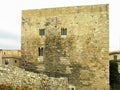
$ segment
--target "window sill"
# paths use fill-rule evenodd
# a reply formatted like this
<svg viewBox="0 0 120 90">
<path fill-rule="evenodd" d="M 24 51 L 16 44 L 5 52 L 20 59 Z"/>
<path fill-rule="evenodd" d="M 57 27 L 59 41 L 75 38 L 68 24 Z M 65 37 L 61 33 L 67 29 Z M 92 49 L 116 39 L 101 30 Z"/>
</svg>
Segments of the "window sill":
<svg viewBox="0 0 120 90">
<path fill-rule="evenodd" d="M 62 38 L 66 38 L 68 36 L 66 35 L 61 35 Z"/>
<path fill-rule="evenodd" d="M 38 35 L 42 38 L 45 38 L 45 35 Z"/>
</svg>

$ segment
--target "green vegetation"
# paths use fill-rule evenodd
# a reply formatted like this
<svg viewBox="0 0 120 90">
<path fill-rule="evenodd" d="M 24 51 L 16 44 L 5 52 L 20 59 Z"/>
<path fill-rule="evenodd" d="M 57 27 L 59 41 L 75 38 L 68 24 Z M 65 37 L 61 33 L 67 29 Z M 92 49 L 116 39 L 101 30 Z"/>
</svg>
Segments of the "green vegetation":
<svg viewBox="0 0 120 90">
<path fill-rule="evenodd" d="M 113 87 L 120 84 L 120 75 L 118 71 L 118 65 L 116 61 L 112 60 L 111 59 L 109 68 L 110 72 L 110 80 L 109 78 L 110 82 L 110 86 Z"/>
<path fill-rule="evenodd" d="M 0 84 L 0 90 L 34 90 L 34 88 L 22 87 L 16 86 L 18 87 L 11 86 L 13 85 Z M 37 90 L 37 89 L 36 88 L 36 90 Z"/>
</svg>

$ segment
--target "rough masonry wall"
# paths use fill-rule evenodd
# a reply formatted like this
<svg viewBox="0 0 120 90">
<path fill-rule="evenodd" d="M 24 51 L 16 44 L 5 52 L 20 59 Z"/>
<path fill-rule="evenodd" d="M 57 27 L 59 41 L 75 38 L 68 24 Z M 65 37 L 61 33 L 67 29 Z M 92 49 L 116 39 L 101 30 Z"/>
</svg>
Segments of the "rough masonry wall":
<svg viewBox="0 0 120 90">
<path fill-rule="evenodd" d="M 49 76 L 60 77 L 64 77 L 62 76 L 68 77 L 69 81 L 69 84 L 75 86 L 77 90 L 94 90 L 98 89 L 103 90 L 109 90 L 109 54 L 108 50 L 109 44 L 108 19 L 108 5 L 104 4 L 106 5 L 97 5 L 85 6 L 75 7 L 57 8 L 53 9 L 33 10 L 26 10 L 22 12 L 22 58 L 26 63 L 22 63 L 20 64 L 24 66 L 24 68 L 29 69 L 26 67 L 28 66 L 32 68 L 38 72 L 43 72 L 47 74 Z M 39 57 L 38 52 L 38 47 L 42 47 L 44 51 L 44 55 Z M 61 35 L 61 29 L 63 28 L 67 29 L 67 35 Z M 45 31 L 45 35 L 39 35 L 39 29 L 44 29 Z M 28 65 L 27 65 L 27 61 L 28 62 L 32 64 Z"/>
<path fill-rule="evenodd" d="M 37 74 L 32 72 L 25 71 L 25 70 L 14 66 L 2 65 L 0 65 L 0 84 L 10 85 L 13 86 L 17 87 L 17 86 L 21 87 L 36 88 L 35 90 L 68 90 L 68 82 L 67 78 L 57 78 L 49 77 L 45 75 L 41 74 Z"/>
<path fill-rule="evenodd" d="M 21 59 L 21 51 L 19 50 L 1 50 L 2 56 L 2 64 L 5 64 L 5 60 L 8 60 L 9 61 L 9 65 L 18 66 L 19 68 L 19 62 Z"/>
</svg>

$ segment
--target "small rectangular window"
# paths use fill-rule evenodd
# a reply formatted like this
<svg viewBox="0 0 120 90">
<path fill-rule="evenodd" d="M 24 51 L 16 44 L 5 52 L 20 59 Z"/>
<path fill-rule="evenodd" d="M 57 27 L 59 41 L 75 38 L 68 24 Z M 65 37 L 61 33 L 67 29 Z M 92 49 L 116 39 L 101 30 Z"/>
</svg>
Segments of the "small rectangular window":
<svg viewBox="0 0 120 90">
<path fill-rule="evenodd" d="M 67 35 L 67 28 L 61 28 L 61 35 Z"/>
<path fill-rule="evenodd" d="M 38 48 L 38 50 L 39 56 L 43 56 L 43 48 Z"/>
<path fill-rule="evenodd" d="M 45 36 L 45 29 L 39 29 L 39 35 L 43 36 L 44 34 Z"/>
</svg>

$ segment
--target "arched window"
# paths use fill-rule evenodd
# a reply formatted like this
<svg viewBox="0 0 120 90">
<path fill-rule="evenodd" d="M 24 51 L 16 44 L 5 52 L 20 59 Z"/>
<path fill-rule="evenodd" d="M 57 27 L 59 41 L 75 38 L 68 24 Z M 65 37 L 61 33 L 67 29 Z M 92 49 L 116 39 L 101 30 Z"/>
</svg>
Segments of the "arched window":
<svg viewBox="0 0 120 90">
<path fill-rule="evenodd" d="M 38 52 L 39 56 L 43 56 L 43 48 L 38 48 Z"/>
<path fill-rule="evenodd" d="M 67 35 L 67 28 L 61 28 L 61 35 Z"/>
<path fill-rule="evenodd" d="M 5 59 L 5 65 L 8 65 L 9 63 L 9 59 Z"/>
</svg>

